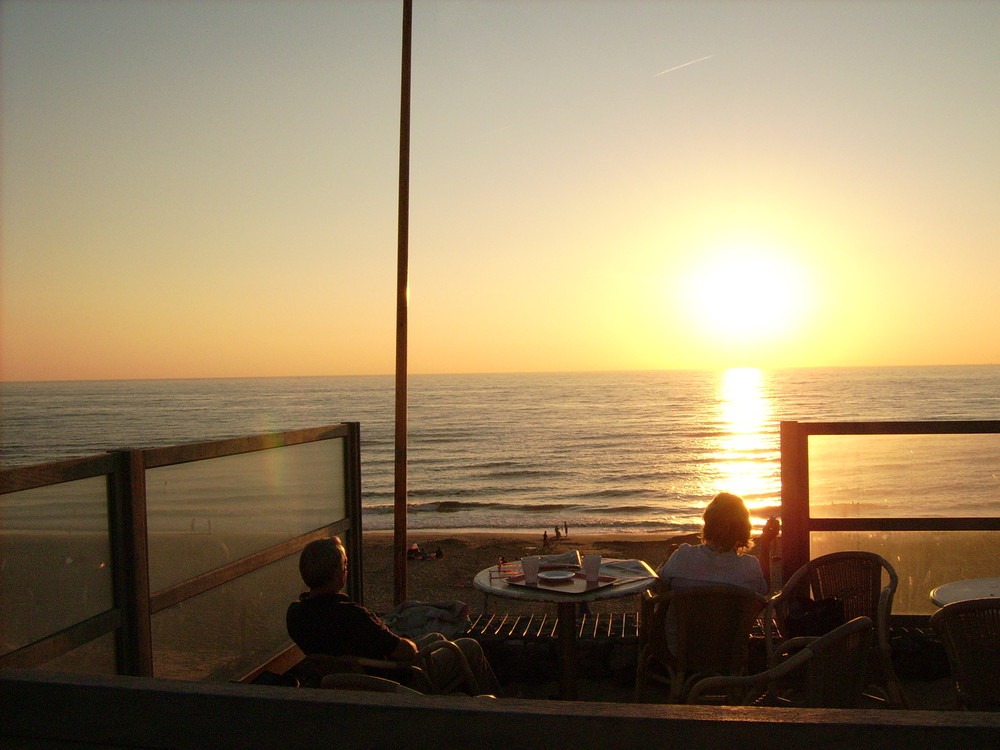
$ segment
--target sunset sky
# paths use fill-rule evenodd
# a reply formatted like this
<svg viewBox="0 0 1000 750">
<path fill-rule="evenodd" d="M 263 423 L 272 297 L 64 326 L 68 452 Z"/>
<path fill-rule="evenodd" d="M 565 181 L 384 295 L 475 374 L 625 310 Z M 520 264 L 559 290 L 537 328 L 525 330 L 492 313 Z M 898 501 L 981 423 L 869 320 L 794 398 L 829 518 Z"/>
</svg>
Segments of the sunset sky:
<svg viewBox="0 0 1000 750">
<path fill-rule="evenodd" d="M 999 363 L 1000 350 L 1000 2 L 840 2 L 596 0 L 414 0 L 409 363 L 413 373 Z M 0 55 L 2 95 L 0 378 L 7 380 L 215 377 L 389 373 L 394 366 L 396 222 L 401 2 L 328 0 L 2 0 Z"/>
</svg>

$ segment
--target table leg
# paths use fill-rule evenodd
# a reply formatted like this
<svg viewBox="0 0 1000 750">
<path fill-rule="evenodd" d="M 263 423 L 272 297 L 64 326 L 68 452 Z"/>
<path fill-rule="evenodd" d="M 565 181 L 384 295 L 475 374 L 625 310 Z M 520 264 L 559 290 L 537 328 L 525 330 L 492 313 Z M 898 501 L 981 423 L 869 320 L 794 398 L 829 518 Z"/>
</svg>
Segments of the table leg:
<svg viewBox="0 0 1000 750">
<path fill-rule="evenodd" d="M 561 667 L 560 682 L 560 698 L 568 700 L 575 700 L 577 695 L 576 686 L 577 657 L 576 650 L 576 602 L 558 602 L 558 637 Z"/>
</svg>

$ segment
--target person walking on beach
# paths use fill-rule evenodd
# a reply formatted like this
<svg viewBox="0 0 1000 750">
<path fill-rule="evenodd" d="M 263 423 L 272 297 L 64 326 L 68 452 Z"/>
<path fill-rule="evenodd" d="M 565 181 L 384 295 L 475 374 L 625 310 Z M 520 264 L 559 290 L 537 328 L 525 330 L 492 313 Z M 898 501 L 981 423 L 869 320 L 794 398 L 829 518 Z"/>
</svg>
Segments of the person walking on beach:
<svg viewBox="0 0 1000 750">
<path fill-rule="evenodd" d="M 342 591 L 347 579 L 347 555 L 339 537 L 311 541 L 302 551 L 299 561 L 300 576 L 310 589 L 289 605 L 286 615 L 286 626 L 290 637 L 305 654 L 347 655 L 410 662 L 417 656 L 418 644 L 391 632 L 385 622 L 374 613 L 349 599 Z M 464 655 L 476 679 L 478 694 L 500 695 L 500 686 L 478 642 L 469 638 L 459 638 L 454 641 Z M 452 651 L 442 649 L 432 653 L 433 671 L 439 684 L 446 684 L 461 673 L 462 666 Z M 420 638 L 421 646 L 445 638 L 439 634 L 430 634 Z M 385 676 L 398 680 L 399 674 L 393 674 Z"/>
<path fill-rule="evenodd" d="M 543 546 L 547 546 L 548 542 L 548 537 L 547 530 L 543 532 Z"/>
</svg>

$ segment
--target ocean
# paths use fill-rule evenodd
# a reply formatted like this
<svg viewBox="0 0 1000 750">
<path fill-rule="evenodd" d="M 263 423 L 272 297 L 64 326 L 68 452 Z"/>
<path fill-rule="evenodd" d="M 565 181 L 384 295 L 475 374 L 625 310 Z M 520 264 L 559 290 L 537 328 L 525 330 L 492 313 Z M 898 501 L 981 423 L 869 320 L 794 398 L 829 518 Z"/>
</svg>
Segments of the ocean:
<svg viewBox="0 0 1000 750">
<path fill-rule="evenodd" d="M 415 375 L 409 377 L 409 528 L 552 532 L 555 526 L 595 533 L 684 532 L 697 530 L 704 505 L 719 490 L 744 496 L 759 526 L 780 504 L 779 421 L 1000 419 L 1000 366 L 698 371 L 657 371 L 525 374 Z M 0 385 L 0 466 L 42 463 L 125 447 L 150 447 L 356 421 L 361 422 L 364 529 L 391 529 L 393 521 L 393 379 L 390 375 L 328 377 L 7 383 Z M 893 440 L 890 452 L 900 452 L 899 438 L 851 438 L 843 449 L 818 442 L 810 473 L 834 514 L 866 514 L 859 502 L 899 515 L 995 515 L 1000 499 L 1000 440 L 995 435 L 907 439 L 901 453 L 911 464 L 885 460 L 884 441 Z"/>
</svg>

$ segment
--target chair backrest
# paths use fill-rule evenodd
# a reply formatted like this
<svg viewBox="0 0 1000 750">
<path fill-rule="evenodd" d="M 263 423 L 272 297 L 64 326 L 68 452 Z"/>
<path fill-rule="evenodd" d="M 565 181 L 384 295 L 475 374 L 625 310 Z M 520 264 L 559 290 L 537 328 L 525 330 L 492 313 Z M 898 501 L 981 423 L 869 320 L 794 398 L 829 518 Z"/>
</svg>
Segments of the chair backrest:
<svg viewBox="0 0 1000 750">
<path fill-rule="evenodd" d="M 870 617 L 877 625 L 883 618 L 887 620 L 898 583 L 898 577 L 892 566 L 883 558 L 875 553 L 860 551 L 845 551 L 828 554 L 811 560 L 794 573 L 782 589 L 786 602 L 791 601 L 786 592 L 797 595 L 808 596 L 815 600 L 837 598 L 843 603 L 845 620 L 850 620 L 856 617 Z M 784 616 L 785 612 L 778 612 L 779 619 Z"/>
<path fill-rule="evenodd" d="M 765 602 L 764 598 L 748 589 L 736 586 L 706 586 L 676 589 L 670 592 L 668 604 L 676 625 L 677 639 L 675 657 L 680 670 L 689 674 L 707 672 L 719 674 L 735 674 L 744 670 L 746 666 L 750 632 Z"/>
<path fill-rule="evenodd" d="M 931 617 L 930 623 L 941 636 L 948 657 L 960 702 L 964 707 L 974 710 L 1000 710 L 1000 620 L 1000 597 L 956 602 L 945 606 Z"/>
</svg>

